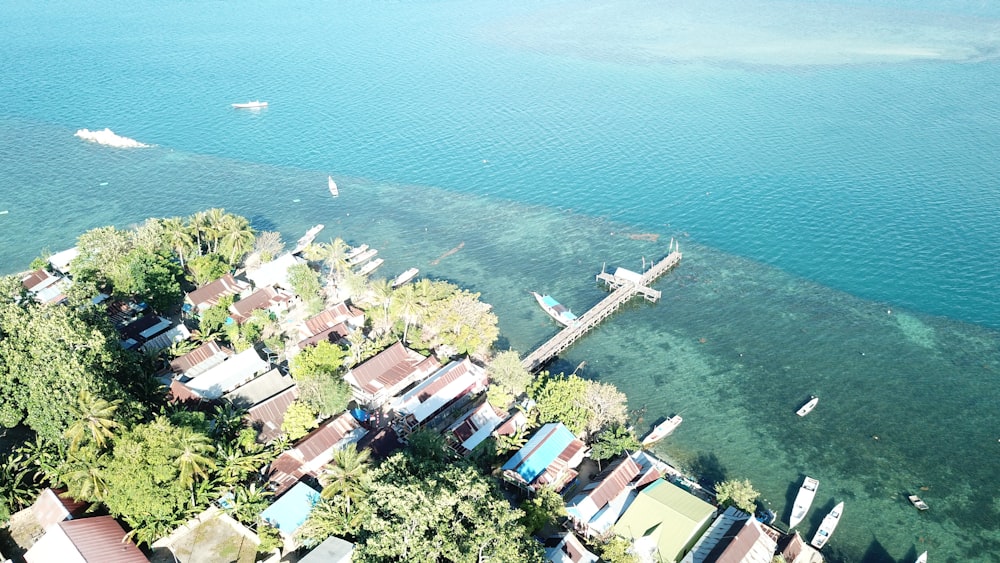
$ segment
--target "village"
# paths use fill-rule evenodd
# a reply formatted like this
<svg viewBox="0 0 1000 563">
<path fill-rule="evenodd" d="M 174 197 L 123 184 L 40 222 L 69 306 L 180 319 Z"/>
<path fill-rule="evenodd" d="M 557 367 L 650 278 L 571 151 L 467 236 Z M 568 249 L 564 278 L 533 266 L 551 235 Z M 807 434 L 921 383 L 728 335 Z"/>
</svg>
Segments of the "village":
<svg viewBox="0 0 1000 563">
<path fill-rule="evenodd" d="M 493 349 L 499 334 L 496 317 L 478 295 L 444 282 L 419 277 L 413 267 L 388 280 L 374 275 L 385 263 L 368 244 L 349 245 L 335 233 L 319 244 L 320 224 L 288 250 L 277 233 L 254 233 L 246 219 L 215 209 L 184 219 L 151 220 L 131 230 L 96 229 L 82 236 L 76 247 L 46 256 L 3 288 L 10 323 L 29 328 L 31 314 L 77 327 L 77 316 L 113 332 L 106 343 L 106 379 L 80 379 L 92 387 L 42 388 L 0 406 L 6 426 L 11 419 L 33 430 L 34 438 L 3 453 L 9 511 L 0 549 L 12 562 L 233 562 L 463 561 L 820 563 L 824 557 L 795 531 L 776 529 L 775 514 L 763 511 L 749 482 L 700 483 L 652 452 L 656 440 L 640 441 L 629 419 L 626 398 L 613 385 L 544 370 L 547 361 L 573 341 L 545 355 Z M 609 277 L 615 287 L 649 295 L 639 278 Z M 0 380 L 5 385 L 26 384 L 36 366 Z M 122 375 L 129 361 L 143 366 Z M 44 421 L 37 404 L 53 411 Z M 0 324 L 0 337 L 14 332 Z"/>
</svg>

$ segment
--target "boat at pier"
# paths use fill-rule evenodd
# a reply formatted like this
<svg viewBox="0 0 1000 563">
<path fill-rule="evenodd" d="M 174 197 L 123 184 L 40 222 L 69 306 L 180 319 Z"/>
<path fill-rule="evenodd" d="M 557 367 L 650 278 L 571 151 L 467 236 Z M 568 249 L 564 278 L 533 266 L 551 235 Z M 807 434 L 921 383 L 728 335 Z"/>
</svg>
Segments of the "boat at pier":
<svg viewBox="0 0 1000 563">
<path fill-rule="evenodd" d="M 339 197 L 339 190 L 337 185 L 332 178 L 332 176 L 328 176 L 328 187 L 330 192 L 333 197 Z"/>
<path fill-rule="evenodd" d="M 348 265 L 352 267 L 357 266 L 374 257 L 378 253 L 378 249 L 368 249 L 356 254 L 349 258 L 347 260 Z"/>
<path fill-rule="evenodd" d="M 384 263 L 384 259 L 378 258 L 369 262 L 359 269 L 357 273 L 362 276 L 365 276 L 371 273 L 380 266 Z"/>
<path fill-rule="evenodd" d="M 669 418 L 655 427 L 653 429 L 642 441 L 642 445 L 645 447 L 649 446 L 661 440 L 670 434 L 680 425 L 683 420 L 680 415 L 676 415 Z"/>
<path fill-rule="evenodd" d="M 240 109 L 258 109 L 263 108 L 268 106 L 268 102 L 262 101 L 256 100 L 258 101 L 249 101 L 245 103 L 235 103 L 231 104 L 233 108 Z"/>
<path fill-rule="evenodd" d="M 412 267 L 400 274 L 393 280 L 392 285 L 393 288 L 398 287 L 412 280 L 419 272 L 418 268 Z"/>
<path fill-rule="evenodd" d="M 789 522 L 789 527 L 793 528 L 804 519 L 810 508 L 818 488 L 819 483 L 816 479 L 806 476 L 797 494 L 793 507 Z"/>
<path fill-rule="evenodd" d="M 819 398 L 813 395 L 810 400 L 800 407 L 796 412 L 797 416 L 803 417 L 810 413 L 816 406 L 818 404 Z"/>
<path fill-rule="evenodd" d="M 559 323 L 567 327 L 574 325 L 578 319 L 568 308 L 561 304 L 549 295 L 542 295 L 533 291 L 531 293 L 543 310 Z"/>
<path fill-rule="evenodd" d="M 921 499 L 916 495 L 909 495 L 908 499 L 911 503 L 915 507 L 920 511 L 924 511 L 929 509 L 929 506 Z"/>
<path fill-rule="evenodd" d="M 361 245 L 353 248 L 344 254 L 344 259 L 348 262 L 369 249 L 369 245 L 365 244 Z"/>
<path fill-rule="evenodd" d="M 303 237 L 298 240 L 295 247 L 292 252 L 292 254 L 298 253 L 305 249 L 310 244 L 311 244 L 320 231 L 324 228 L 324 224 L 318 224 L 307 231 Z"/>
<path fill-rule="evenodd" d="M 844 506 L 844 501 L 834 507 L 824 518 L 818 530 L 812 539 L 810 543 L 818 549 L 822 548 L 833 534 L 838 524 L 842 514 Z"/>
</svg>

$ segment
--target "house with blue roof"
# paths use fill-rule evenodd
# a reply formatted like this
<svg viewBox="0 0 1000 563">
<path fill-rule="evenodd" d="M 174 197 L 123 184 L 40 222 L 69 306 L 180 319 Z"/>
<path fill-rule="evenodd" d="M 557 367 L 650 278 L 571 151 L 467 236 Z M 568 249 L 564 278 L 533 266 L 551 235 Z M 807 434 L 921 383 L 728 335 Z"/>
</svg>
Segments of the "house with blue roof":
<svg viewBox="0 0 1000 563">
<path fill-rule="evenodd" d="M 285 534 L 290 535 L 304 524 L 313 508 L 321 499 L 320 493 L 305 483 L 298 482 L 261 513 L 261 518 L 266 522 Z"/>
<path fill-rule="evenodd" d="M 587 453 L 584 442 L 580 440 L 562 423 L 550 423 L 541 427 L 523 447 L 509 460 L 502 467 L 503 475 L 508 480 L 535 491 L 542 486 L 549 486 L 558 491 L 577 476 L 577 468 Z"/>
</svg>

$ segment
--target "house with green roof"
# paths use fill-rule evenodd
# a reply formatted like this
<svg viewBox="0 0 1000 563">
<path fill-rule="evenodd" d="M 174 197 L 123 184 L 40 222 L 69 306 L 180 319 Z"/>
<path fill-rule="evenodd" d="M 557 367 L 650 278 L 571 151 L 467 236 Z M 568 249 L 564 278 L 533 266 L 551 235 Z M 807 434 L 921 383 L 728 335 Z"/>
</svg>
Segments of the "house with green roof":
<svg viewBox="0 0 1000 563">
<path fill-rule="evenodd" d="M 614 530 L 616 534 L 632 541 L 634 554 L 643 562 L 667 563 L 679 561 L 693 546 L 710 525 L 716 510 L 714 506 L 661 478 L 642 489 L 615 525 Z"/>
</svg>

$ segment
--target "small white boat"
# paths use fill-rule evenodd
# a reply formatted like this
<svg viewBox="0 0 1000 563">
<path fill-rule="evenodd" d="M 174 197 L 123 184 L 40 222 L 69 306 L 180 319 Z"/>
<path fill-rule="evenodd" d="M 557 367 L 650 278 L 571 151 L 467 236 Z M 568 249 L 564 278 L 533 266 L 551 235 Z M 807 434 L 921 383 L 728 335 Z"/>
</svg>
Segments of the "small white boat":
<svg viewBox="0 0 1000 563">
<path fill-rule="evenodd" d="M 928 556 L 928 552 L 926 551 L 922 553 L 921 553 L 915 561 L 915 563 L 927 563 Z"/>
<path fill-rule="evenodd" d="M 800 407 L 796 412 L 797 416 L 803 417 L 811 412 L 816 406 L 818 404 L 819 398 L 813 395 L 810 400 Z"/>
<path fill-rule="evenodd" d="M 834 507 L 824 518 L 818 530 L 812 539 L 810 543 L 818 549 L 822 548 L 833 534 L 843 513 L 844 503 L 842 502 Z"/>
<path fill-rule="evenodd" d="M 655 427 L 653 429 L 647 436 L 643 438 L 642 443 L 643 447 L 651 445 L 661 440 L 670 434 L 684 421 L 680 415 L 676 415 L 669 418 Z"/>
<path fill-rule="evenodd" d="M 814 499 L 819 483 L 816 479 L 806 476 L 797 494 L 793 507 L 789 522 L 789 527 L 793 528 L 803 520 L 808 512 Z"/>
<path fill-rule="evenodd" d="M 333 179 L 332 176 L 328 176 L 328 187 L 330 192 L 333 197 L 339 197 L 339 190 L 337 185 Z"/>
<path fill-rule="evenodd" d="M 394 279 L 392 283 L 392 287 L 395 288 L 400 286 L 412 280 L 419 272 L 418 268 L 413 267 L 407 270 L 400 274 Z"/>
<path fill-rule="evenodd" d="M 369 249 L 369 245 L 365 244 L 353 248 L 344 254 L 344 259 L 349 261 Z"/>
<path fill-rule="evenodd" d="M 257 101 L 249 101 L 245 103 L 235 103 L 231 104 L 233 108 L 240 109 L 258 109 L 263 108 L 268 106 L 268 102 L 256 100 Z"/>
<path fill-rule="evenodd" d="M 915 507 L 920 511 L 925 511 L 929 509 L 929 506 L 921 499 L 916 495 L 909 495 L 908 499 L 911 503 Z"/>
<path fill-rule="evenodd" d="M 318 224 L 307 231 L 303 237 L 298 240 L 295 247 L 292 252 L 292 254 L 298 253 L 305 249 L 308 245 L 312 243 L 320 231 L 324 228 L 324 224 Z"/>
<path fill-rule="evenodd" d="M 566 307 L 562 305 L 549 295 L 541 295 L 533 291 L 531 293 L 542 308 L 548 314 L 559 323 L 567 327 L 576 323 L 577 317 Z"/>
<path fill-rule="evenodd" d="M 380 258 L 371 261 L 364 265 L 357 273 L 362 276 L 368 275 L 384 263 L 384 259 Z"/>
<path fill-rule="evenodd" d="M 357 266 L 374 257 L 378 253 L 378 249 L 368 249 L 358 254 L 357 254 L 347 260 L 348 266 Z"/>
</svg>

